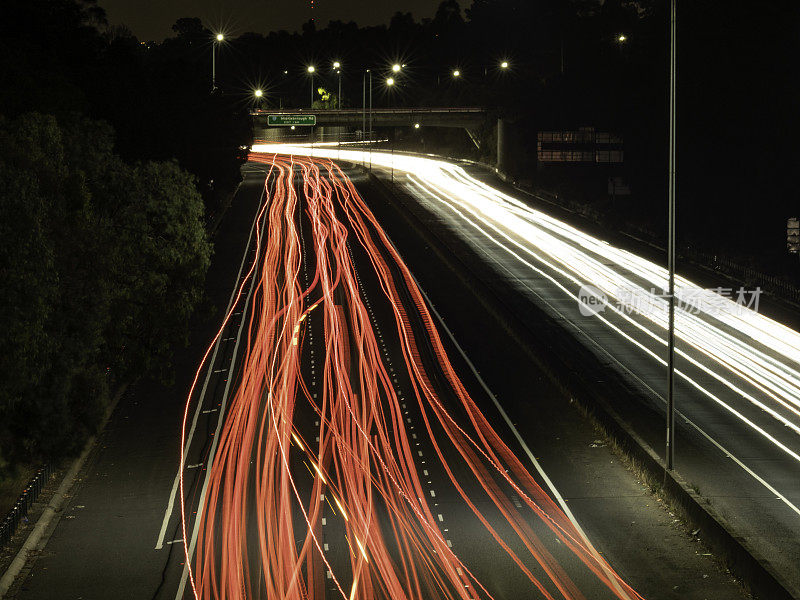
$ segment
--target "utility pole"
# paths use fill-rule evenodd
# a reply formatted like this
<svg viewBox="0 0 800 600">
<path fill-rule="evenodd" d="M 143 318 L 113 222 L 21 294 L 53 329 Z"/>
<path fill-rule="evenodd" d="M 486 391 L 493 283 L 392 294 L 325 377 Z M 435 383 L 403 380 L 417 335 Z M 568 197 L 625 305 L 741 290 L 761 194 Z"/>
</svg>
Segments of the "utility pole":
<svg viewBox="0 0 800 600">
<path fill-rule="evenodd" d="M 366 100 L 367 96 L 366 91 L 366 79 L 368 70 L 363 73 L 362 80 L 362 89 L 363 87 L 362 96 L 362 143 L 366 138 Z M 362 150 L 362 168 L 364 165 L 364 156 Z"/>
<path fill-rule="evenodd" d="M 216 58 L 216 42 L 212 42 L 212 84 L 211 88 L 212 94 L 216 89 Z"/>
<path fill-rule="evenodd" d="M 372 73 L 373 72 L 369 71 L 369 138 L 369 148 L 370 152 L 369 154 L 370 172 L 372 167 L 372 157 L 373 135 L 373 92 Z"/>
<path fill-rule="evenodd" d="M 216 58 L 217 48 L 220 43 L 226 38 L 222 33 L 217 33 L 212 41 L 212 83 L 211 90 L 212 94 L 217 89 L 216 84 Z"/>
<path fill-rule="evenodd" d="M 668 269 L 669 273 L 668 292 L 669 307 L 668 326 L 668 394 L 666 431 L 667 435 L 666 446 L 666 470 L 674 470 L 674 443 L 675 439 L 674 424 L 674 369 L 675 347 L 675 256 L 676 234 L 676 54 L 676 0 L 670 0 L 670 107 L 669 130 L 669 153 L 668 244 Z"/>
</svg>

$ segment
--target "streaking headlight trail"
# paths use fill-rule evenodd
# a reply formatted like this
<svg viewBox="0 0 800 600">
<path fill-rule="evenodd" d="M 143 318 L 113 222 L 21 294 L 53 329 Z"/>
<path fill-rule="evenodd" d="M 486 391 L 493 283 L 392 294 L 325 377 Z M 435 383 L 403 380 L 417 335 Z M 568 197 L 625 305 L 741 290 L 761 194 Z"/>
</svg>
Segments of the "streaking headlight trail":
<svg viewBox="0 0 800 600">
<path fill-rule="evenodd" d="M 664 296 L 667 285 L 667 270 L 648 260 L 589 235 L 475 179 L 457 165 L 432 158 L 348 149 L 333 145 L 295 146 L 273 144 L 254 146 L 254 152 L 276 152 L 372 164 L 404 175 L 403 184 L 427 209 L 452 220 L 455 228 L 466 228 L 486 246 L 499 250 L 520 268 L 548 281 L 578 305 L 578 290 L 589 284 L 607 299 L 602 311 L 593 317 L 657 364 L 665 365 L 667 302 Z M 793 462 L 800 464 L 800 336 L 797 332 L 725 296 L 702 288 L 686 278 L 676 277 L 676 302 L 700 309 L 676 311 L 677 355 L 685 361 L 677 375 L 706 399 Z M 647 297 L 647 310 L 630 312 L 617 306 L 622 291 L 633 291 Z M 760 477 L 755 477 L 799 516 L 800 508 Z"/>
</svg>

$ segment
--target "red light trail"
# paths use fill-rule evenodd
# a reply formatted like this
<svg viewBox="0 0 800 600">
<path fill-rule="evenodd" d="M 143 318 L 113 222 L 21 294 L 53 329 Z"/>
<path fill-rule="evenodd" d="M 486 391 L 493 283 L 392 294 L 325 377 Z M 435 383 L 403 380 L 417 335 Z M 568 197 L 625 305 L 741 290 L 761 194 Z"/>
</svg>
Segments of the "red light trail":
<svg viewBox="0 0 800 600">
<path fill-rule="evenodd" d="M 203 490 L 194 522 L 198 532 L 193 552 L 188 534 L 193 503 L 186 496 L 183 477 L 186 423 L 213 340 L 197 372 L 187 400 L 182 432 L 180 493 L 183 539 L 190 584 L 195 598 L 324 598 L 327 577 L 343 599 L 403 598 L 494 598 L 445 538 L 426 496 L 393 374 L 387 369 L 350 250 L 362 252 L 393 316 L 395 341 L 402 351 L 403 371 L 432 448 L 451 484 L 475 518 L 543 598 L 586 599 L 571 576 L 534 531 L 531 521 L 540 521 L 608 590 L 608 597 L 641 599 L 611 568 L 505 444 L 467 392 L 449 360 L 431 316 L 412 275 L 348 177 L 330 160 L 258 154 L 249 159 L 268 165 L 265 200 L 257 221 L 256 256 L 216 337 L 220 336 L 235 310 L 240 310 L 246 284 L 255 283 L 247 316 L 245 348 Z M 322 513 L 340 520 L 349 554 L 349 569 L 335 571 L 322 548 Z M 322 384 L 313 388 L 301 366 L 307 360 L 312 319 L 323 338 L 315 341 Z M 302 436 L 311 424 L 299 414 L 315 413 L 314 438 Z M 312 269 L 309 285 L 301 283 L 306 268 Z M 512 492 L 521 500 L 521 508 L 511 501 Z M 299 194 L 294 178 L 302 177 Z M 483 507 L 489 498 L 492 515 Z M 470 496 L 468 487 L 482 491 Z"/>
</svg>

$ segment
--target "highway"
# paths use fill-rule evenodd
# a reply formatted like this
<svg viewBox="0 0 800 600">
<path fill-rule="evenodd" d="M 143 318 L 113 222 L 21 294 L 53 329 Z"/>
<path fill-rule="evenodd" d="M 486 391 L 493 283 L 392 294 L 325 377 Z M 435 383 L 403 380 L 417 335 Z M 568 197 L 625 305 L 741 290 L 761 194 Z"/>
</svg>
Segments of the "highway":
<svg viewBox="0 0 800 600">
<path fill-rule="evenodd" d="M 745 596 L 631 475 L 592 430 L 509 344 L 505 334 L 482 321 L 476 308 L 432 259 L 418 269 L 439 302 L 442 286 L 453 296 L 435 308 L 373 210 L 355 186 L 365 184 L 360 168 L 343 169 L 325 158 L 305 158 L 299 148 L 294 156 L 253 153 L 229 216 L 218 235 L 208 292 L 220 308 L 217 324 L 196 328 L 191 349 L 178 357 L 178 380 L 173 388 L 143 385 L 122 400 L 42 552 L 32 561 L 11 597 L 26 599 L 67 598 L 546 598 L 678 598 L 723 600 Z M 400 232 L 389 217 L 382 217 L 398 236 L 397 245 L 425 252 L 414 231 Z"/>
<path fill-rule="evenodd" d="M 596 354 L 598 360 L 622 375 L 639 394 L 642 407 L 633 417 L 640 432 L 663 455 L 665 387 L 666 270 L 661 266 L 600 240 L 474 178 L 460 166 L 428 158 L 316 145 L 312 148 L 263 146 L 253 150 L 312 155 L 370 164 L 392 178 L 443 235 L 458 239 L 518 293 L 550 314 L 571 335 Z M 800 554 L 800 464 L 800 371 L 800 334 L 758 312 L 750 294 L 739 300 L 736 289 L 708 290 L 680 276 L 676 282 L 679 307 L 676 319 L 678 424 L 677 468 L 757 549 L 800 591 L 800 579 L 794 566 Z M 632 410 L 621 403 L 617 408 L 624 415 Z M 580 303 L 588 297 L 596 304 Z"/>
<path fill-rule="evenodd" d="M 346 176 L 331 162 L 273 157 L 266 157 L 271 200 L 255 233 L 259 257 L 238 293 L 250 315 L 236 389 L 219 408 L 227 415 L 217 428 L 199 495 L 180 482 L 180 498 L 199 498 L 196 516 L 182 503 L 182 531 L 187 559 L 181 584 L 203 598 L 259 597 L 284 598 L 322 597 L 326 590 L 346 598 L 414 597 L 473 598 L 492 594 L 453 548 L 457 532 L 467 532 L 496 547 L 498 566 L 506 563 L 515 589 L 537 590 L 542 597 L 640 598 L 593 547 L 574 519 L 557 504 L 498 435 L 467 392 L 450 363 L 426 304 L 409 271 Z M 399 355 L 392 359 L 384 335 L 399 337 Z M 196 384 L 189 396 L 183 431 L 188 429 Z M 392 316 L 379 325 L 375 310 Z M 313 247 L 314 262 L 300 260 Z M 459 503 L 459 510 L 439 507 Z"/>
</svg>

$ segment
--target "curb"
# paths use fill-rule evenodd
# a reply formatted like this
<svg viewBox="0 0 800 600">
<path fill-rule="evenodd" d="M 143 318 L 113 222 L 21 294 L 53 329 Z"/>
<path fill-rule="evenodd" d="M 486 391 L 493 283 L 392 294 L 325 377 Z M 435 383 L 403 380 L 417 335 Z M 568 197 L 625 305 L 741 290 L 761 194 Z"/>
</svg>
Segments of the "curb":
<svg viewBox="0 0 800 600">
<path fill-rule="evenodd" d="M 575 401 L 589 417 L 606 430 L 611 438 L 631 457 L 652 481 L 662 481 L 662 493 L 697 527 L 703 531 L 703 540 L 745 584 L 756 596 L 765 600 L 800 600 L 789 592 L 780 575 L 775 572 L 769 561 L 752 550 L 746 540 L 736 534 L 725 520 L 709 507 L 701 503 L 701 499 L 676 472 L 667 472 L 654 451 L 603 399 L 598 389 L 581 378 L 578 373 L 566 366 L 561 357 L 551 353 L 544 357 L 534 349 L 521 331 L 532 335 L 526 323 L 512 309 L 498 310 L 497 306 L 505 306 L 503 299 L 477 274 L 451 251 L 449 245 L 427 227 L 417 214 L 410 210 L 401 210 L 396 203 L 405 208 L 405 203 L 394 189 L 370 173 L 369 180 L 381 189 L 385 197 L 428 244 L 432 250 L 462 281 L 480 303 L 564 394 L 566 400 Z M 542 312 L 540 316 L 552 324 L 552 319 Z"/>
<path fill-rule="evenodd" d="M 108 407 L 96 434 L 88 439 L 81 454 L 73 462 L 53 496 L 21 548 L 0 579 L 0 599 L 4 597 L 8 592 L 23 569 L 31 553 L 40 549 L 40 543 L 46 543 L 45 533 L 53 523 L 58 521 L 67 499 L 67 495 L 74 483 L 75 478 L 83 467 L 89 455 L 94 448 L 99 435 L 105 428 L 119 400 L 127 388 L 127 384 L 123 384 L 117 391 Z"/>
<path fill-rule="evenodd" d="M 724 518 L 706 504 L 702 503 L 702 498 L 692 490 L 686 481 L 675 471 L 666 471 L 657 454 L 605 401 L 602 397 L 592 393 L 591 388 L 582 381 L 575 388 L 578 397 L 590 398 L 589 402 L 576 400 L 621 448 L 623 452 L 628 454 L 651 480 L 662 480 L 662 493 L 683 512 L 685 517 L 703 532 L 703 541 L 716 553 L 724 559 L 731 572 L 735 573 L 757 597 L 769 600 L 798 600 L 785 586 L 780 575 L 773 570 L 770 562 L 752 549 L 744 538 L 736 534 Z"/>
<path fill-rule="evenodd" d="M 232 202 L 239 190 L 245 178 L 242 178 L 232 190 L 225 194 L 226 200 L 221 210 L 211 215 L 211 221 L 206 229 L 209 240 L 214 236 L 228 210 L 230 207 Z"/>
</svg>

